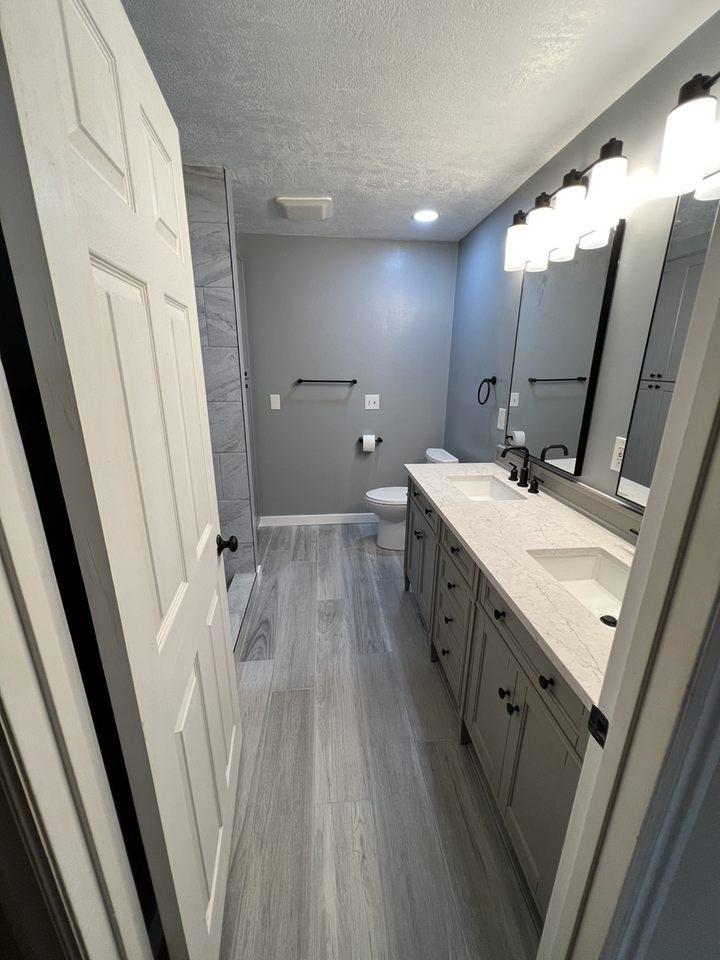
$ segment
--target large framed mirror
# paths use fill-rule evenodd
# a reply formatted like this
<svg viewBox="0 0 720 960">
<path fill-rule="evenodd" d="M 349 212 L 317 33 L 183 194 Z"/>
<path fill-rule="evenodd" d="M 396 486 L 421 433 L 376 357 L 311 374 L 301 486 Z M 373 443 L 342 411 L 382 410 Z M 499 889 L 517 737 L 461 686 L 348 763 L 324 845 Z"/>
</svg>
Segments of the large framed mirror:
<svg viewBox="0 0 720 960">
<path fill-rule="evenodd" d="M 639 509 L 645 509 L 656 461 L 688 328 L 709 243 L 717 213 L 718 202 L 697 201 L 691 193 L 679 198 L 670 235 L 636 392 L 616 494 Z"/>
<path fill-rule="evenodd" d="M 552 469 L 575 476 L 581 473 L 596 381 L 615 281 L 624 225 L 622 220 L 605 247 L 577 251 L 574 260 L 551 265 L 541 273 L 526 272 L 523 279 L 506 426 L 507 443 L 526 446 L 534 459 L 543 461 Z"/>
</svg>

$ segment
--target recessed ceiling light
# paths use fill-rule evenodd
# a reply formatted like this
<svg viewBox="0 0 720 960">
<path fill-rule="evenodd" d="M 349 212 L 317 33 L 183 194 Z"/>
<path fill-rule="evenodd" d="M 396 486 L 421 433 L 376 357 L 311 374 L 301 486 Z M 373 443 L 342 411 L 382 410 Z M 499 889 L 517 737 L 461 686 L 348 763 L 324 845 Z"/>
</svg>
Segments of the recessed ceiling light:
<svg viewBox="0 0 720 960">
<path fill-rule="evenodd" d="M 439 215 L 437 211 L 430 209 L 423 209 L 416 211 L 413 215 L 413 219 L 418 222 L 423 223 L 431 223 L 438 219 Z"/>
</svg>

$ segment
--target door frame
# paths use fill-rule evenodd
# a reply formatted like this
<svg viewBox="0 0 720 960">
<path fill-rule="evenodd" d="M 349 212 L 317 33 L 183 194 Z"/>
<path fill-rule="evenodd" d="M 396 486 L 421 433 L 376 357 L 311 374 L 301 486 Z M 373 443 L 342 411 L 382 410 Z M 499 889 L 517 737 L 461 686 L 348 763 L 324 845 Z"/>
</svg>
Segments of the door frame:
<svg viewBox="0 0 720 960">
<path fill-rule="evenodd" d="M 643 824 L 664 769 L 710 627 L 718 597 L 717 572 L 720 568 L 720 497 L 720 377 L 720 229 L 716 220 L 698 292 L 623 605 L 599 701 L 599 707 L 610 719 L 610 730 L 604 750 L 590 739 L 538 953 L 538 960 L 593 960 L 600 957 L 622 899 L 624 881 L 630 871 Z"/>
</svg>

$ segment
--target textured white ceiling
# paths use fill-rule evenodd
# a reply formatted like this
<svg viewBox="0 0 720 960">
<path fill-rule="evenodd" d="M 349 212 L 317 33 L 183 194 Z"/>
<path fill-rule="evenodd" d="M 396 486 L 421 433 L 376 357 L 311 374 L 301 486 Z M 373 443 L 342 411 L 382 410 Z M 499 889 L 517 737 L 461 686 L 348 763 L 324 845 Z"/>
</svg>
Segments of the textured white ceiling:
<svg viewBox="0 0 720 960">
<path fill-rule="evenodd" d="M 715 11 L 716 0 L 479 0 L 123 0 L 179 127 L 185 162 L 226 165 L 235 180 L 236 214 L 244 232 L 422 239 L 458 239 Z M 300 223 L 281 219 L 271 198 L 294 194 L 332 195 L 335 213 L 328 222 Z M 417 225 L 409 218 L 415 208 L 435 206 L 442 216 L 434 225 Z"/>
</svg>

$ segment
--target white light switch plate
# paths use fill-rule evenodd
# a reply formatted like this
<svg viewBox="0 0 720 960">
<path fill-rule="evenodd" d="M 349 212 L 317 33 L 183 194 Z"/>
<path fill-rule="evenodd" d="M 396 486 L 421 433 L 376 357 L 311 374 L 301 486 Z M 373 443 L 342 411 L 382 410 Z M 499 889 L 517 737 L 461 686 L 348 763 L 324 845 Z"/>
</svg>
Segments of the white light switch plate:
<svg viewBox="0 0 720 960">
<path fill-rule="evenodd" d="M 510 407 L 519 407 L 519 392 L 511 392 L 510 397 Z"/>
<path fill-rule="evenodd" d="M 281 406 L 280 395 L 278 394 L 270 394 L 270 410 L 280 410 Z"/>
<path fill-rule="evenodd" d="M 380 399 L 378 395 L 365 394 L 365 410 L 379 410 L 379 403 Z"/>
<path fill-rule="evenodd" d="M 616 437 L 610 467 L 612 471 L 619 472 L 621 469 L 625 450 L 626 438 L 622 437 Z"/>
<path fill-rule="evenodd" d="M 506 425 L 506 408 L 498 408 L 497 425 L 497 430 L 504 430 Z"/>
</svg>

